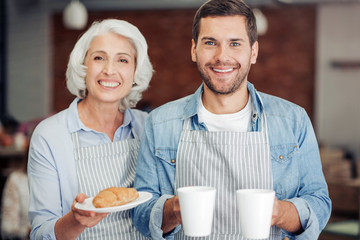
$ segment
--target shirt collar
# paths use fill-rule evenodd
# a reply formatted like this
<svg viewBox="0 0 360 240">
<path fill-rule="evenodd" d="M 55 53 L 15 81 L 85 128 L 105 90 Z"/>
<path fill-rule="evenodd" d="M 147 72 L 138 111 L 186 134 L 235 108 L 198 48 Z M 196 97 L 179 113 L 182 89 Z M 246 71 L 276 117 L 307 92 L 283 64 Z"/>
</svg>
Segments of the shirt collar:
<svg viewBox="0 0 360 240">
<path fill-rule="evenodd" d="M 203 84 L 201 84 L 201 85 L 196 91 L 193 95 L 190 96 L 185 106 L 183 118 L 184 119 L 191 117 L 197 114 L 198 112 L 198 108 L 201 96 L 202 96 L 203 88 Z M 249 93 L 251 96 L 253 100 L 253 105 L 252 120 L 255 121 L 259 118 L 260 118 L 262 112 L 263 106 L 262 100 L 261 99 L 253 84 L 249 82 L 247 82 L 247 86 Z"/>
<path fill-rule="evenodd" d="M 75 132 L 85 127 L 81 121 L 80 121 L 77 108 L 78 103 L 82 100 L 76 97 L 70 105 L 67 112 L 67 120 L 70 133 L 71 133 Z"/>
<path fill-rule="evenodd" d="M 201 84 L 201 86 L 197 89 L 195 93 L 191 95 L 190 96 L 187 101 L 185 105 L 183 119 L 186 119 L 195 115 L 198 113 L 198 108 L 201 96 L 202 96 L 203 88 L 203 84 Z"/>
<path fill-rule="evenodd" d="M 248 82 L 247 81 L 247 85 L 249 93 L 251 96 L 253 101 L 252 112 L 252 121 L 253 123 L 257 122 L 258 119 L 261 119 L 261 115 L 263 111 L 263 104 L 258 92 L 257 91 L 252 83 Z"/>
</svg>

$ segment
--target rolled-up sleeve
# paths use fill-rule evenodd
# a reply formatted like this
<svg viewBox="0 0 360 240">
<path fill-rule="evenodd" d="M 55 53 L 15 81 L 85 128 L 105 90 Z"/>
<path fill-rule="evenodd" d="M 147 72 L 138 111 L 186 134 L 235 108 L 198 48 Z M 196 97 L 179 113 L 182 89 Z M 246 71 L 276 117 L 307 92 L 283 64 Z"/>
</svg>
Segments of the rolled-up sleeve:
<svg viewBox="0 0 360 240">
<path fill-rule="evenodd" d="M 147 120 L 145 126 L 145 130 L 141 139 L 138 157 L 135 181 L 133 186 L 139 191 L 144 191 L 152 193 L 153 197 L 151 200 L 135 208 L 131 211 L 133 223 L 140 233 L 141 232 L 144 236 L 151 237 L 154 239 L 164 239 L 163 233 L 161 228 L 164 205 L 167 199 L 174 197 L 174 189 L 171 187 L 166 188 L 167 190 L 162 189 L 160 182 L 165 180 L 159 177 L 158 166 L 160 164 L 155 154 L 154 138 L 151 114 Z M 172 239 L 172 235 L 180 228 L 178 227 L 170 233 L 166 235 L 166 239 Z M 173 175 L 173 172 L 169 173 L 163 169 L 165 175 L 168 174 Z M 171 185 L 169 178 L 166 184 Z"/>
<path fill-rule="evenodd" d="M 155 204 L 160 196 L 159 182 L 156 169 L 156 160 L 154 154 L 154 141 L 152 129 L 151 124 L 151 113 L 150 116 L 147 120 L 145 124 L 145 129 L 141 139 L 138 156 L 134 186 L 138 191 L 144 191 L 152 193 L 153 196 L 151 200 L 132 209 L 131 214 L 133 223 L 140 233 L 141 233 L 145 236 L 150 237 L 151 235 L 149 225 L 151 214 L 152 209 Z"/>
<path fill-rule="evenodd" d="M 303 230 L 304 231 L 297 235 L 291 233 L 287 233 L 287 235 L 292 238 L 290 239 L 304 240 L 313 239 L 314 237 L 319 235 L 319 222 L 314 211 L 312 210 L 310 205 L 306 202 L 306 200 L 299 198 L 294 198 L 286 201 L 292 202 L 295 206 L 298 212 L 300 220 Z"/>
<path fill-rule="evenodd" d="M 166 201 L 170 198 L 174 197 L 174 195 L 162 195 L 154 205 L 152 209 L 150 217 L 149 228 L 151 235 L 152 239 L 165 239 L 165 238 L 169 240 L 173 239 L 174 234 L 180 230 L 181 226 L 179 225 L 169 233 L 168 233 L 164 236 L 163 232 L 161 228 L 162 224 L 162 218 L 164 205 Z"/>
<path fill-rule="evenodd" d="M 294 237 L 294 239 L 315 239 L 326 225 L 329 219 L 331 212 L 331 201 L 329 197 L 328 188 L 323 174 L 322 169 L 318 145 L 314 131 L 310 120 L 305 111 L 303 111 L 301 123 L 303 123 L 299 136 L 299 149 L 301 157 L 299 159 L 299 163 L 300 181 L 298 195 L 288 200 L 294 204 L 298 212 L 303 231 L 302 233 Z"/>
</svg>

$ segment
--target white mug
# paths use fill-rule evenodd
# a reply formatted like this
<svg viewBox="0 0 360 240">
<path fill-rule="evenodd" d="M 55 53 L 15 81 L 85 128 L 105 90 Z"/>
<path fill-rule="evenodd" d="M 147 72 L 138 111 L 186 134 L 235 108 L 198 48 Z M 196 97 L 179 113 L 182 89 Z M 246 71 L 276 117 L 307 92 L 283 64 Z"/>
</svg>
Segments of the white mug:
<svg viewBox="0 0 360 240">
<path fill-rule="evenodd" d="M 240 226 L 241 234 L 244 238 L 255 239 L 265 239 L 269 237 L 270 232 L 273 207 L 275 197 L 275 193 L 273 190 L 255 189 L 242 189 L 236 191 L 237 199 L 237 205 L 240 217 Z"/>
<path fill-rule="evenodd" d="M 212 187 L 194 186 L 189 187 L 185 187 L 177 189 L 179 200 L 183 231 L 184 231 L 185 235 L 194 237 L 207 236 L 211 234 L 212 227 L 215 202 L 216 189 Z"/>
</svg>

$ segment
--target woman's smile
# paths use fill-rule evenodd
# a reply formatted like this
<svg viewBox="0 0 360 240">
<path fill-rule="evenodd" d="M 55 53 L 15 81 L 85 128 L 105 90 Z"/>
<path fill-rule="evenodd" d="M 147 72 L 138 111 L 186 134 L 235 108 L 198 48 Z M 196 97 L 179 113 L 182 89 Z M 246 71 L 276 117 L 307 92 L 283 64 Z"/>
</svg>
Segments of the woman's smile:
<svg viewBox="0 0 360 240">
<path fill-rule="evenodd" d="M 98 83 L 102 86 L 108 88 L 115 88 L 119 86 L 120 86 L 120 82 L 108 80 L 99 80 Z"/>
</svg>

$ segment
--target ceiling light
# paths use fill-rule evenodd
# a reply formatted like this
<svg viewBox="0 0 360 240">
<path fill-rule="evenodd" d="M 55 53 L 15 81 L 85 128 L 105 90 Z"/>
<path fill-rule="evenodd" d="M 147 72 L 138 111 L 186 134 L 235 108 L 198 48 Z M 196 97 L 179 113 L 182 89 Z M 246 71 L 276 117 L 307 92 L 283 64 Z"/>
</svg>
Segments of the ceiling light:
<svg viewBox="0 0 360 240">
<path fill-rule="evenodd" d="M 78 0 L 72 0 L 65 8 L 63 14 L 63 22 L 66 28 L 70 29 L 79 30 L 83 29 L 86 26 L 88 18 L 88 14 L 85 6 Z"/>
<path fill-rule="evenodd" d="M 256 20 L 258 35 L 263 35 L 267 32 L 268 26 L 268 22 L 266 17 L 262 12 L 260 9 L 255 8 L 253 10 Z"/>
</svg>

